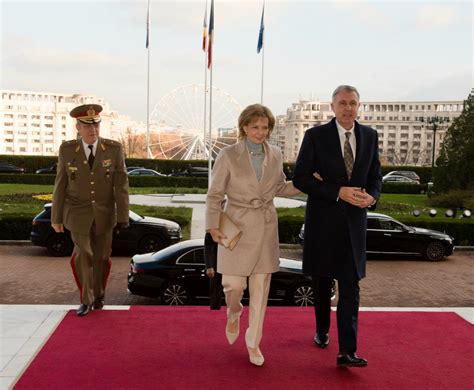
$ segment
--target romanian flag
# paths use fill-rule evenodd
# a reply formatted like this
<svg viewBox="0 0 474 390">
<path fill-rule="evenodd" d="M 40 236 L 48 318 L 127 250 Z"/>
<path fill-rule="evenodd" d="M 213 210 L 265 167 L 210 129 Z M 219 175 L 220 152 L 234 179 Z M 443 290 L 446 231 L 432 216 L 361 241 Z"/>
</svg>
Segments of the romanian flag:
<svg viewBox="0 0 474 390">
<path fill-rule="evenodd" d="M 211 0 L 210 21 L 209 20 L 208 39 L 209 39 L 208 46 L 208 68 L 210 68 L 212 63 L 212 52 L 214 29 L 214 0 Z"/>
<path fill-rule="evenodd" d="M 261 53 L 260 52 L 263 47 L 264 31 L 264 12 L 265 2 L 262 9 L 261 21 L 258 39 L 257 49 L 257 53 Z"/>
<path fill-rule="evenodd" d="M 207 35 L 207 3 L 206 1 L 206 6 L 203 23 L 203 33 L 202 46 L 202 50 L 205 51 L 206 51 Z"/>
<path fill-rule="evenodd" d="M 146 47 L 148 50 L 149 44 L 149 37 L 150 19 L 150 0 L 148 0 L 147 18 L 146 31 Z"/>
</svg>

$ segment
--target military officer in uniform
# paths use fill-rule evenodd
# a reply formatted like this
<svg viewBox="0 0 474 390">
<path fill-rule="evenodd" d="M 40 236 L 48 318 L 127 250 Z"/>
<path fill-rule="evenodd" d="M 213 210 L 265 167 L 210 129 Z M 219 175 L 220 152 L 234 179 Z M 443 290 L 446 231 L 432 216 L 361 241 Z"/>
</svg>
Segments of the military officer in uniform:
<svg viewBox="0 0 474 390">
<path fill-rule="evenodd" d="M 66 141 L 60 146 L 55 184 L 53 195 L 52 218 L 52 227 L 57 232 L 64 232 L 65 228 L 69 230 L 75 246 L 71 261 L 74 276 L 80 291 L 81 303 L 77 311 L 77 316 L 85 316 L 93 309 L 102 309 L 104 303 L 105 289 L 111 265 L 110 257 L 113 231 L 114 227 L 121 229 L 128 227 L 129 213 L 128 177 L 126 171 L 122 146 L 119 142 L 99 137 L 102 106 L 95 104 L 87 104 L 75 108 L 69 113 L 76 120 L 76 125 L 80 138 L 76 140 Z"/>
</svg>

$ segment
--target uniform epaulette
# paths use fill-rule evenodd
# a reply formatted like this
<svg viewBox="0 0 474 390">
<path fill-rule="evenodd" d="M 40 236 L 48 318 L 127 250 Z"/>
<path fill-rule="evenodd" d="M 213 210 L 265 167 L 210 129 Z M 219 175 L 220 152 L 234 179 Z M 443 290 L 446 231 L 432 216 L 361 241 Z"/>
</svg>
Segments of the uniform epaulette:
<svg viewBox="0 0 474 390">
<path fill-rule="evenodd" d="M 120 142 L 110 139 L 102 138 L 101 140 L 104 144 L 114 146 L 119 146 L 121 145 Z"/>
<path fill-rule="evenodd" d="M 65 146 L 76 144 L 79 141 L 75 140 L 68 140 L 66 141 L 65 141 L 61 144 Z"/>
</svg>

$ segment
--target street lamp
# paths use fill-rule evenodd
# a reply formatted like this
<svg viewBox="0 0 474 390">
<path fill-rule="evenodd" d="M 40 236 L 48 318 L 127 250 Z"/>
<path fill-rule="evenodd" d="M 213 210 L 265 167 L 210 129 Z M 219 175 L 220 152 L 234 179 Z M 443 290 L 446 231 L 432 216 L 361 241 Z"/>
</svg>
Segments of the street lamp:
<svg viewBox="0 0 474 390">
<path fill-rule="evenodd" d="M 432 126 L 433 133 L 432 152 L 432 161 L 431 163 L 432 173 L 435 165 L 436 138 L 436 132 L 439 126 L 445 122 L 449 122 L 449 118 L 444 118 L 436 116 L 434 117 L 427 117 L 426 122 L 427 124 Z M 426 120 L 422 117 L 420 120 L 423 122 Z"/>
</svg>

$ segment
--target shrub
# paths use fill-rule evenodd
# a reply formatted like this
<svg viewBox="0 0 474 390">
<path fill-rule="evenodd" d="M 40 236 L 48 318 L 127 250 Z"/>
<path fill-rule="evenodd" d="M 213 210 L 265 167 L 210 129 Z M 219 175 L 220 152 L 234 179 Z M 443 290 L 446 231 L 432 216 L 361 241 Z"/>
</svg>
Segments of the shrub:
<svg viewBox="0 0 474 390">
<path fill-rule="evenodd" d="M 382 193 L 386 193 L 409 194 L 418 194 L 422 192 L 422 191 L 426 191 L 426 185 L 415 184 L 409 183 L 396 183 L 386 182 L 388 183 L 383 183 L 382 188 Z"/>
<path fill-rule="evenodd" d="M 449 208 L 463 208 L 474 209 L 474 190 L 452 190 L 442 194 L 435 195 L 428 200 L 430 206 Z"/>
</svg>

